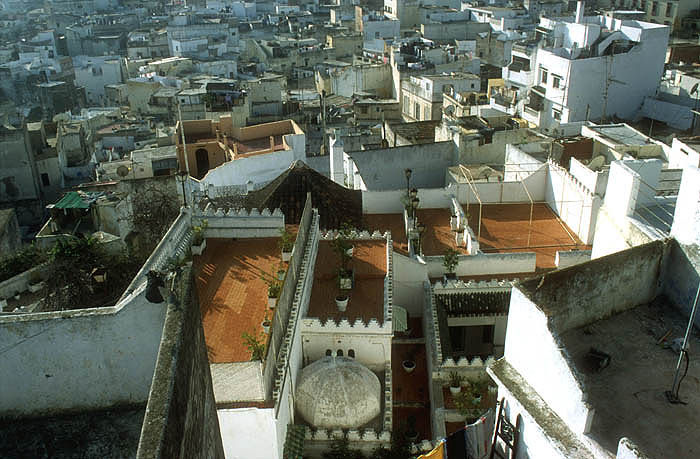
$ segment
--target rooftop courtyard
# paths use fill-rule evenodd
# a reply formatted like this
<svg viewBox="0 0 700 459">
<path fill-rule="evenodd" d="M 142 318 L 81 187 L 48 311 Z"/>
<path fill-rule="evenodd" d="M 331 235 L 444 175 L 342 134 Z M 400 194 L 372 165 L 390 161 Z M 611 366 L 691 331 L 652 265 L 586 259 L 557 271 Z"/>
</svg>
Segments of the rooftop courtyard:
<svg viewBox="0 0 700 459">
<path fill-rule="evenodd" d="M 261 275 L 275 275 L 281 262 L 281 252 L 278 246 L 279 238 L 263 238 L 228 240 L 208 238 L 206 251 L 202 256 L 196 257 L 194 263 L 197 287 L 208 354 L 211 363 L 241 362 L 250 360 L 251 355 L 241 335 L 245 332 L 258 337 L 263 331 L 261 324 L 266 315 L 271 319 L 274 311 L 268 310 L 267 299 L 267 286 Z"/>
<path fill-rule="evenodd" d="M 663 393 L 671 388 L 679 354 L 666 345 L 673 339 L 684 336 L 688 319 L 682 315 L 661 296 L 653 301 L 581 328 L 570 330 L 562 334 L 561 339 L 581 378 L 588 403 L 596 410 L 589 435 L 614 455 L 620 437 L 629 437 L 648 457 L 667 458 L 697 457 L 700 452 L 700 440 L 695 431 L 700 419 L 697 408 L 700 404 L 700 368 L 697 355 L 700 343 L 697 333 L 691 333 L 688 371 L 680 386 L 679 397 L 685 404 L 670 404 Z M 589 352 L 592 348 L 610 355 L 609 366 L 600 369 L 598 360 L 591 357 Z M 683 362 L 681 376 L 686 367 Z"/>
<path fill-rule="evenodd" d="M 346 312 L 340 312 L 335 303 L 335 298 L 340 291 L 338 286 L 337 271 L 340 264 L 339 258 L 330 241 L 320 241 L 314 273 L 313 287 L 307 316 L 319 318 L 323 323 L 330 319 L 337 322 L 345 318 L 352 324 L 359 318 L 366 324 L 372 319 L 376 319 L 381 324 L 384 319 L 384 280 L 386 275 L 387 251 L 386 240 L 353 240 L 354 249 L 352 258 L 348 266 L 354 270 L 355 286 L 351 291 L 343 291 L 348 294 L 349 300 Z"/>
</svg>

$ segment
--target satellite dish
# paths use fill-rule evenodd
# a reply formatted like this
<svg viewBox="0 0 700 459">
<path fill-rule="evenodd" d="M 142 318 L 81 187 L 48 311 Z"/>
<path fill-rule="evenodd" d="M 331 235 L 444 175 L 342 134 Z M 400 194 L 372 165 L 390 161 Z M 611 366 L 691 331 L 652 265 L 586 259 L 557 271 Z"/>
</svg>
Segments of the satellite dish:
<svg viewBox="0 0 700 459">
<path fill-rule="evenodd" d="M 129 170 L 127 166 L 122 165 L 117 168 L 117 174 L 121 177 L 125 177 L 129 174 Z"/>
<path fill-rule="evenodd" d="M 605 157 L 602 155 L 600 155 L 592 159 L 588 165 L 588 168 L 593 171 L 598 171 L 602 168 L 605 163 Z"/>
</svg>

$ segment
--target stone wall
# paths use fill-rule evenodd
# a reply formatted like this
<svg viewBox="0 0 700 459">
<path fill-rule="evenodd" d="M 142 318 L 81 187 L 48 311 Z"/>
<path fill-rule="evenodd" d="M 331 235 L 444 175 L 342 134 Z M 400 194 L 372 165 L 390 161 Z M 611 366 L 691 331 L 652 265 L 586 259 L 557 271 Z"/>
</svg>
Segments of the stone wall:
<svg viewBox="0 0 700 459">
<path fill-rule="evenodd" d="M 176 277 L 176 288 L 173 296 L 169 299 L 164 327 L 137 454 L 137 458 L 223 458 L 224 456 L 199 306 L 192 271 L 187 268 Z"/>
</svg>

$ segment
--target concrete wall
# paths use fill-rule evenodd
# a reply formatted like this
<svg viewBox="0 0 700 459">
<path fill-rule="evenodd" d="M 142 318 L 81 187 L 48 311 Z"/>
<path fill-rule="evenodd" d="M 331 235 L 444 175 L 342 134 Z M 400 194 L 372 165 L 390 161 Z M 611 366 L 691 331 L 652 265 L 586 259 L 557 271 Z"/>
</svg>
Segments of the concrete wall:
<svg viewBox="0 0 700 459">
<path fill-rule="evenodd" d="M 458 258 L 458 264 L 456 270 L 457 276 L 467 276 L 493 274 L 495 278 L 499 274 L 534 272 L 535 268 L 536 254 L 533 252 L 520 252 L 516 253 L 480 253 L 476 255 L 460 255 Z M 426 264 L 427 273 L 429 277 L 437 277 L 442 276 L 445 272 L 443 262 L 444 256 L 427 256 L 423 257 Z"/>
<path fill-rule="evenodd" d="M 664 263 L 664 270 L 662 291 L 683 314 L 690 318 L 691 309 L 694 302 L 700 280 L 699 268 L 700 264 L 700 254 L 696 246 L 682 245 L 675 241 L 670 241 L 670 249 Z M 695 321 L 696 327 L 700 326 L 700 316 L 696 316 Z"/>
<path fill-rule="evenodd" d="M 0 317 L 0 349 L 4 350 L 1 363 L 2 385 L 3 389 L 0 393 L 0 417 L 43 415 L 70 410 L 102 409 L 122 404 L 143 403 L 147 400 L 165 317 L 165 304 L 152 304 L 146 301 L 143 286 L 112 307 Z"/>
<path fill-rule="evenodd" d="M 601 197 L 592 194 L 590 190 L 563 168 L 549 161 L 546 179 L 546 200 L 551 209 L 572 229 L 585 244 L 593 243 L 596 221 L 601 202 Z"/>
<path fill-rule="evenodd" d="M 591 250 L 573 250 L 569 251 L 557 251 L 555 258 L 555 264 L 559 269 L 564 268 L 585 262 L 590 260 L 591 256 Z"/>
<path fill-rule="evenodd" d="M 404 179 L 404 187 L 389 191 L 362 191 L 363 210 L 363 214 L 390 213 L 401 213 L 405 210 L 401 200 L 405 194 L 405 177 Z M 456 187 L 449 187 L 445 188 L 418 188 L 418 196 L 420 200 L 419 209 L 423 209 L 446 208 L 450 207 L 452 194 L 457 192 Z"/>
<path fill-rule="evenodd" d="M 430 188 L 441 187 L 445 185 L 445 168 L 456 164 L 457 156 L 454 144 L 450 141 L 430 144 L 361 151 L 350 152 L 349 156 L 357 167 L 368 190 L 397 190 L 406 188 L 406 178 L 403 171 L 407 168 L 413 169 L 409 186 L 419 188 Z"/>
<path fill-rule="evenodd" d="M 214 210 L 210 205 L 203 212 L 196 208 L 194 216 L 197 222 L 207 220 L 207 227 L 205 231 L 205 238 L 246 238 L 269 237 L 279 237 L 280 231 L 285 228 L 284 215 L 280 209 L 276 209 L 272 212 L 268 209 L 259 210 L 254 209 L 249 212 L 244 209 L 225 212 L 221 209 Z"/>
<path fill-rule="evenodd" d="M 608 179 L 609 170 L 597 171 L 593 171 L 574 157 L 571 157 L 569 172 L 575 178 L 592 193 L 601 196 L 605 195 Z"/>
<path fill-rule="evenodd" d="M 684 169 L 675 209 L 673 224 L 671 230 L 671 235 L 676 238 L 679 242 L 687 244 L 700 244 L 700 168 L 689 166 Z"/>
<path fill-rule="evenodd" d="M 572 372 L 562 351 L 563 346 L 550 329 L 547 315 L 537 307 L 535 303 L 525 296 L 517 286 L 512 289 L 507 329 L 504 358 L 515 368 L 530 385 L 577 435 L 584 432 L 589 410 L 584 401 L 585 394 L 576 377 Z M 537 356 L 538 366 L 531 365 L 533 355 Z"/>
<path fill-rule="evenodd" d="M 5 209 L 0 211 L 0 218 L 4 217 L 7 219 L 4 227 L 0 228 L 0 255 L 0 259 L 11 255 L 21 248 L 21 235 L 16 213 L 15 213 L 14 209 Z M 3 297 L 2 293 L 0 293 L 0 297 Z"/>
<path fill-rule="evenodd" d="M 671 150 L 669 153 L 669 161 L 668 168 L 684 168 L 688 166 L 700 167 L 700 153 L 676 138 L 673 138 L 671 146 Z"/>
<path fill-rule="evenodd" d="M 188 458 L 224 458 L 210 371 L 199 305 L 192 272 L 188 267 L 179 276 L 173 302 L 168 304 L 160 345 L 137 454 L 137 458 Z M 145 307 L 156 306 L 148 303 Z"/>
</svg>

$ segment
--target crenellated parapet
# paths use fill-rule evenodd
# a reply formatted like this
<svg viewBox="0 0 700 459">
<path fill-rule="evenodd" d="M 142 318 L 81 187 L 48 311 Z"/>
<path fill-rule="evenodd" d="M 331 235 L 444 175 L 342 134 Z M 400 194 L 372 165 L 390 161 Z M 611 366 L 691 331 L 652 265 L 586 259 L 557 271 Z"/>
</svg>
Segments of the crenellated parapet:
<svg viewBox="0 0 700 459">
<path fill-rule="evenodd" d="M 438 281 L 433 286 L 433 290 L 434 294 L 450 294 L 473 293 L 502 292 L 510 292 L 514 281 L 503 279 L 494 279 L 487 281 L 479 281 L 469 280 L 465 281 L 458 279 L 450 279 L 445 282 Z"/>
<path fill-rule="evenodd" d="M 376 318 L 364 323 L 361 318 L 357 318 L 354 323 L 351 323 L 345 318 L 337 322 L 329 318 L 324 324 L 319 318 L 303 318 L 301 328 L 303 334 L 316 333 L 331 333 L 335 334 L 344 333 L 350 334 L 357 333 L 366 334 L 370 333 L 383 334 L 392 334 L 392 323 L 389 321 L 385 321 L 381 325 Z"/>
</svg>

